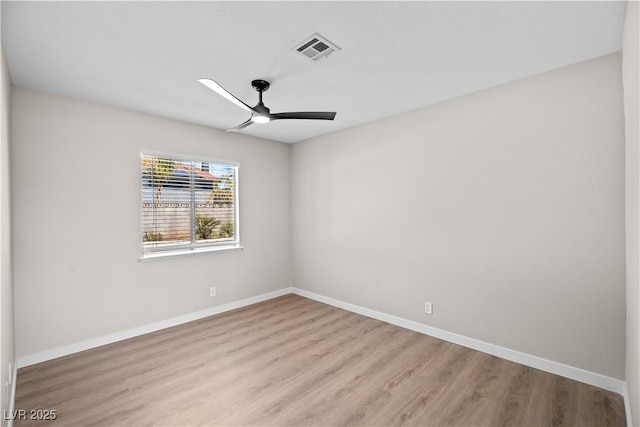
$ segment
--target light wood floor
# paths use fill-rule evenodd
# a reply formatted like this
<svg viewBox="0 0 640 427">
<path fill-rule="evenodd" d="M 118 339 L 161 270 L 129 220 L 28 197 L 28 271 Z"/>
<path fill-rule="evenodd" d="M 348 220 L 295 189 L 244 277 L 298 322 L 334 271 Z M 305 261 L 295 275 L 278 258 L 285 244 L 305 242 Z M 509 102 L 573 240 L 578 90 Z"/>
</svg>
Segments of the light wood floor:
<svg viewBox="0 0 640 427">
<path fill-rule="evenodd" d="M 625 426 L 623 399 L 616 394 L 517 364 L 294 295 L 279 298 L 198 321 L 21 369 L 18 373 L 16 409 L 56 409 L 58 418 L 53 422 L 16 420 L 15 426 L 76 425 L 160 426 L 231 425 L 325 425 L 516 426 Z"/>
</svg>

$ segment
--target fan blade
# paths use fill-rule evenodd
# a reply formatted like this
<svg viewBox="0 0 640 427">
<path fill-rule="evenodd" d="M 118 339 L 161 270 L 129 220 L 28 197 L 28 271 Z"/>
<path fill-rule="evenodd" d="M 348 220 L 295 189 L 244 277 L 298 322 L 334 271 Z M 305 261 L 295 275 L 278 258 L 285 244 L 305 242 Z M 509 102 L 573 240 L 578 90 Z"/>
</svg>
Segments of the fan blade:
<svg viewBox="0 0 640 427">
<path fill-rule="evenodd" d="M 333 120 L 337 112 L 287 112 L 283 113 L 270 114 L 270 120 L 287 119 L 298 119 L 321 120 Z"/>
<path fill-rule="evenodd" d="M 227 130 L 227 132 L 233 132 L 241 130 L 249 126 L 254 123 L 250 117 L 250 119 L 235 127 L 231 129 Z"/>
<path fill-rule="evenodd" d="M 214 91 L 221 96 L 230 101 L 236 105 L 250 112 L 253 112 L 253 109 L 237 98 L 230 93 L 216 82 L 210 79 L 202 78 L 197 80 L 209 88 Z"/>
</svg>

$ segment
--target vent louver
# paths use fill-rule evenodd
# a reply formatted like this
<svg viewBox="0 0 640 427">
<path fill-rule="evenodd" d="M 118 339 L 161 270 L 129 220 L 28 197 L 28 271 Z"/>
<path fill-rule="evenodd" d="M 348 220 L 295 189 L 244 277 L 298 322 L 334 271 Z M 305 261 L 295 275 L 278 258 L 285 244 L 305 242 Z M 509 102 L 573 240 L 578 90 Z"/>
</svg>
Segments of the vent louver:
<svg viewBox="0 0 640 427">
<path fill-rule="evenodd" d="M 317 61 L 328 56 L 332 53 L 341 49 L 338 46 L 332 43 L 325 38 L 316 33 L 306 39 L 295 47 L 296 51 L 302 54 L 306 57 L 314 61 Z"/>
</svg>

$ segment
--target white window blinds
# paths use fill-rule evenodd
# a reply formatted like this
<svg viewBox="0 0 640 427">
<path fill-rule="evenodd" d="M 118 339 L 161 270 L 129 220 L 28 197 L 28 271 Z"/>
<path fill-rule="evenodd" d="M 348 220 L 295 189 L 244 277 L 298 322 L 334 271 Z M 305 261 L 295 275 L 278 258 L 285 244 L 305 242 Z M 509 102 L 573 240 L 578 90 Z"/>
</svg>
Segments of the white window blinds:
<svg viewBox="0 0 640 427">
<path fill-rule="evenodd" d="M 238 244 L 237 183 L 238 165 L 205 160 L 183 159 L 172 156 L 141 154 L 143 252 L 190 249 L 207 246 Z"/>
</svg>

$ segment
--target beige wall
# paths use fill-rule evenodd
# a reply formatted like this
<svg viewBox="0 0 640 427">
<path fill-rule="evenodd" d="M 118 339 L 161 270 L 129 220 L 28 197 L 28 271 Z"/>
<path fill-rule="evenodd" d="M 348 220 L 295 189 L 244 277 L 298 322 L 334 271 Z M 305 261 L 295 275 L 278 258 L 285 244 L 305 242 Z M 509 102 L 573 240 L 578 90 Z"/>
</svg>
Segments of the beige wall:
<svg viewBox="0 0 640 427">
<path fill-rule="evenodd" d="M 9 407 L 9 394 L 5 388 L 5 384 L 10 380 L 9 364 L 13 364 L 15 360 L 14 341 L 14 313 L 12 267 L 11 238 L 11 198 L 9 165 L 11 84 L 4 56 L 4 51 L 0 41 L 0 90 L 1 94 L 0 107 L 1 114 L 0 119 L 0 239 L 1 243 L 0 250 L 0 329 L 1 333 L 0 358 L 0 389 L 1 397 L 0 414 Z M 2 417 L 1 425 L 6 425 L 6 420 Z"/>
<path fill-rule="evenodd" d="M 290 286 L 290 149 L 288 145 L 41 93 L 14 87 L 12 98 L 12 173 L 14 220 L 14 269 L 16 312 L 16 352 L 19 357 L 166 319 Z M 241 244 L 245 250 L 203 254 L 144 262 L 137 261 L 141 251 L 140 164 L 139 155 L 142 150 L 182 154 L 239 162 Z M 209 298 L 210 286 L 217 286 L 217 298 Z"/>
<path fill-rule="evenodd" d="M 448 102 L 295 144 L 292 153 L 293 282 L 295 287 L 618 379 L 624 379 L 625 337 L 624 137 L 620 54 L 613 54 L 452 100 Z M 433 302 L 434 316 L 424 314 L 424 301 Z"/>
<path fill-rule="evenodd" d="M 627 11 L 623 41 L 622 70 L 624 93 L 625 125 L 626 155 L 626 236 L 627 284 L 626 305 L 627 323 L 626 378 L 633 421 L 633 425 L 640 426 L 640 313 L 639 270 L 640 259 L 639 240 L 640 234 L 639 221 L 640 217 L 639 206 L 640 189 L 639 180 L 640 155 L 639 148 L 639 82 L 640 78 L 639 65 L 639 3 L 631 1 L 627 5 Z"/>
</svg>

